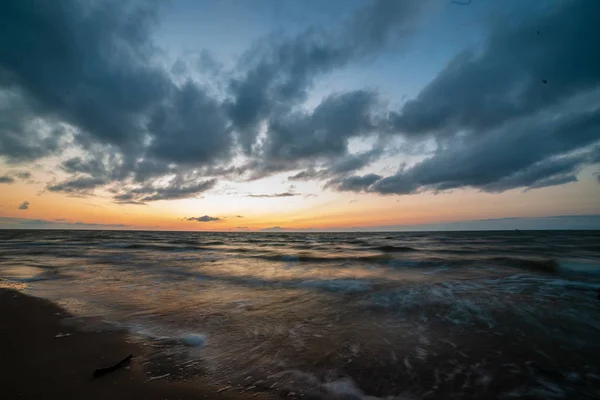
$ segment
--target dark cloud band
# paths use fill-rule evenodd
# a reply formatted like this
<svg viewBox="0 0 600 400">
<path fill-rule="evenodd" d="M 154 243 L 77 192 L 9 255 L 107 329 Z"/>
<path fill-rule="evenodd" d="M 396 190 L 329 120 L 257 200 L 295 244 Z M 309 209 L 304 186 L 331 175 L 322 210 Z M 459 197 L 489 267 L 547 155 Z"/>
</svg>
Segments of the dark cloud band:
<svg viewBox="0 0 600 400">
<path fill-rule="evenodd" d="M 595 149 L 600 125 L 600 29 L 597 23 L 600 3 L 594 0 L 562 1 L 509 26 L 492 27 L 481 51 L 462 51 L 415 97 L 396 110 L 389 111 L 376 92 L 364 89 L 326 95 L 312 111 L 301 108 L 318 78 L 350 64 L 398 47 L 411 38 L 429 8 L 430 1 L 368 1 L 355 13 L 324 28 L 312 27 L 292 37 L 262 39 L 242 57 L 234 71 L 224 71 L 208 52 L 199 53 L 198 65 L 220 79 L 225 92 L 217 96 L 195 81 L 185 79 L 187 66 L 179 62 L 169 72 L 154 61 L 159 54 L 152 38 L 159 12 L 152 2 L 80 1 L 7 0 L 0 4 L 0 154 L 9 164 L 26 163 L 49 156 L 63 156 L 61 169 L 69 178 L 46 185 L 48 191 L 84 196 L 100 189 L 110 193 L 116 203 L 131 204 L 196 197 L 214 188 L 220 179 L 253 180 L 288 171 L 292 180 L 321 180 L 331 190 L 394 194 L 404 194 L 469 187 L 490 192 L 557 185 L 572 182 L 581 168 L 598 162 Z M 386 176 L 367 169 L 383 157 L 393 154 L 385 143 L 392 137 L 404 141 L 406 148 L 430 141 L 436 149 L 408 167 L 399 152 L 397 173 Z M 349 151 L 351 140 L 375 139 L 375 145 L 356 154 Z M 29 178 L 8 174 L 0 178 L 1 184 Z M 82 155 L 65 159 L 65 149 L 77 149 Z M 258 197 L 287 197 L 295 193 L 280 193 Z"/>
</svg>

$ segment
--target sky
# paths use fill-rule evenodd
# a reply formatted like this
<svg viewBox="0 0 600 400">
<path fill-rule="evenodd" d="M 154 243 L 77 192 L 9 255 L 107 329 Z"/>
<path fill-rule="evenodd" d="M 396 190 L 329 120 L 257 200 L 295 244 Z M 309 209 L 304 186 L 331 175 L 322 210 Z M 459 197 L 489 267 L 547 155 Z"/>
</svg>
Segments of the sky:
<svg viewBox="0 0 600 400">
<path fill-rule="evenodd" d="M 508 0 L 327 0 L 173 0 L 169 1 L 67 0 L 8 0 L 0 2 L 0 228 L 125 229 L 224 231 L 288 231 L 515 229 L 600 229 L 600 47 L 599 2 L 595 0 L 532 1 Z"/>
</svg>

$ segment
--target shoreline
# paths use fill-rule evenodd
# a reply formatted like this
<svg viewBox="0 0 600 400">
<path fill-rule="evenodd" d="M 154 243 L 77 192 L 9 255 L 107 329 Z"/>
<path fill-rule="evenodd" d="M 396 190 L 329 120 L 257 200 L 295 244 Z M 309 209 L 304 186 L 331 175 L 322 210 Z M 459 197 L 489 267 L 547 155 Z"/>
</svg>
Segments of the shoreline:
<svg viewBox="0 0 600 400">
<path fill-rule="evenodd" d="M 183 399 L 259 399 L 274 398 L 266 393 L 254 392 L 239 393 L 235 387 L 224 390 L 194 381 L 170 381 L 164 374 L 155 375 L 146 370 L 141 361 L 150 352 L 140 344 L 129 341 L 125 331 L 86 332 L 65 324 L 64 320 L 72 316 L 58 306 L 47 300 L 30 296 L 13 289 L 0 288 L 0 354 L 2 362 L 0 368 L 0 387 L 3 398 L 12 399 L 40 398 L 45 399 Z M 129 355 L 134 356 L 128 365 L 93 380 L 92 375 L 96 369 L 110 367 Z"/>
<path fill-rule="evenodd" d="M 215 235 L 201 236 L 170 234 L 55 234 L 38 231 L 24 235 L 5 235 L 1 242 L 0 283 L 35 299 L 12 292 L 0 298 L 0 384 L 9 397 L 20 398 L 231 398 L 346 399 L 526 397 L 600 398 L 600 360 L 598 290 L 600 286 L 600 234 L 462 235 L 375 235 L 354 238 L 338 235 L 299 238 Z M 132 354 L 134 363 L 91 381 L 93 371 L 114 365 Z"/>
</svg>

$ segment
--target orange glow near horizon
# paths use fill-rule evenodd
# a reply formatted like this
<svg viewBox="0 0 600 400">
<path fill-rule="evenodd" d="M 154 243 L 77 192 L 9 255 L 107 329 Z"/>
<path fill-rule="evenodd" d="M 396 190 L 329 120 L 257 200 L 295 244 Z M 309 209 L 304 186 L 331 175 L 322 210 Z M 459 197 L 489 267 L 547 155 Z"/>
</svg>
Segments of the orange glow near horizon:
<svg viewBox="0 0 600 400">
<path fill-rule="evenodd" d="M 206 194 L 204 198 L 166 201 L 160 201 L 146 205 L 122 205 L 113 203 L 108 196 L 71 197 L 63 194 L 44 191 L 44 185 L 20 182 L 2 185 L 0 193 L 0 217 L 73 223 L 108 225 L 122 225 L 127 229 L 206 231 L 254 231 L 277 226 L 289 229 L 345 229 L 397 225 L 412 225 L 510 217 L 536 217 L 556 215 L 595 214 L 600 213 L 598 186 L 594 179 L 593 170 L 582 173 L 579 182 L 566 185 L 528 191 L 514 190 L 498 194 L 483 193 L 472 190 L 461 190 L 449 193 L 435 194 L 427 193 L 403 196 L 380 196 L 369 194 L 353 194 L 324 191 L 312 197 L 252 198 L 238 195 Z M 184 220 L 190 217 L 200 217 L 204 215 L 220 218 L 220 221 L 202 222 Z M 20 211 L 19 206 L 24 201 L 30 201 L 29 209 Z"/>
</svg>

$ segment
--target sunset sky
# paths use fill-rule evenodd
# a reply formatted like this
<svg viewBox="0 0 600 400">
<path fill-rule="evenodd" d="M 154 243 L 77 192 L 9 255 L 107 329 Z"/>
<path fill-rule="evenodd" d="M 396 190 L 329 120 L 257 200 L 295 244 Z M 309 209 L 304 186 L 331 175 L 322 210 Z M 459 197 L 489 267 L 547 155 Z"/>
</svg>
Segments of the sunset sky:
<svg viewBox="0 0 600 400">
<path fill-rule="evenodd" d="M 137 1 L 97 0 L 10 0 L 0 2 L 0 228 L 81 228 L 245 231 L 278 230 L 600 228 L 600 1 L 443 0 L 427 1 L 307 0 L 207 0 Z"/>
</svg>

